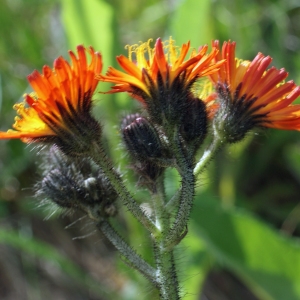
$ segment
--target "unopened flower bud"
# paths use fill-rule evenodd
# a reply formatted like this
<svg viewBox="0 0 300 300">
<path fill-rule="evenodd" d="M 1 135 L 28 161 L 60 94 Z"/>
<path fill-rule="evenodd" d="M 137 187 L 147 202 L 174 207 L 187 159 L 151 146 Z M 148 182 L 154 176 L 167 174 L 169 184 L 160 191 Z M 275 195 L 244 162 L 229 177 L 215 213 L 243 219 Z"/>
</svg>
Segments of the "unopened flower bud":
<svg viewBox="0 0 300 300">
<path fill-rule="evenodd" d="M 132 156 L 138 160 L 147 160 L 152 159 L 159 158 L 163 156 L 163 147 L 160 139 L 158 134 L 156 130 L 147 119 L 142 117 L 137 117 L 131 124 L 126 126 L 122 131 L 122 136 L 126 146 Z"/>
<path fill-rule="evenodd" d="M 113 209 L 114 203 L 118 196 L 108 180 L 104 175 L 101 170 L 96 168 L 89 159 L 71 159 L 61 154 L 57 148 L 54 152 L 52 148 L 48 153 L 47 160 L 47 164 L 43 179 L 37 186 L 37 194 L 46 198 L 57 204 L 60 207 L 65 208 L 76 209 L 84 211 L 95 218 L 112 216 L 116 214 L 116 208 Z"/>
<path fill-rule="evenodd" d="M 129 125 L 139 118 L 143 118 L 142 117 L 140 114 L 136 113 L 134 114 L 132 114 L 128 115 L 122 119 L 121 128 L 121 130 L 123 130 Z"/>
<path fill-rule="evenodd" d="M 39 185 L 39 192 L 46 196 L 50 199 L 60 207 L 65 208 L 73 208 L 75 209 L 79 207 L 79 203 L 77 202 L 77 198 L 83 197 L 84 195 L 73 179 L 65 174 L 64 174 L 58 169 L 54 169 L 45 176 Z"/>
<path fill-rule="evenodd" d="M 139 163 L 139 162 L 134 165 L 134 169 L 139 176 L 139 180 L 138 185 L 148 188 L 151 191 L 155 186 L 156 181 L 158 178 L 162 173 L 164 169 L 164 168 L 152 162 L 148 162 L 146 161 L 142 163 Z"/>
<path fill-rule="evenodd" d="M 189 99 L 188 104 L 184 112 L 184 115 L 182 119 L 181 133 L 185 141 L 192 142 L 196 141 L 198 145 L 203 141 L 207 133 L 207 116 L 205 103 L 201 100 L 197 98 Z"/>
</svg>

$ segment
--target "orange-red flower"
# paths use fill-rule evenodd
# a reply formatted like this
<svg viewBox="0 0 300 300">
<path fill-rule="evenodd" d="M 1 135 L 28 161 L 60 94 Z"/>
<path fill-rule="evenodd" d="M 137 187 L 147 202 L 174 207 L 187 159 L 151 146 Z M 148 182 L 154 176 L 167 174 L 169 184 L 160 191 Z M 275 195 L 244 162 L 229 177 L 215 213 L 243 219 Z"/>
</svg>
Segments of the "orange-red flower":
<svg viewBox="0 0 300 300">
<path fill-rule="evenodd" d="M 142 91 L 150 97 L 152 87 L 158 88 L 162 84 L 166 87 L 171 87 L 174 82 L 180 75 L 184 76 L 183 81 L 184 87 L 189 86 L 196 78 L 211 74 L 217 71 L 221 63 L 212 64 L 212 60 L 216 56 L 218 51 L 215 47 L 209 55 L 206 55 L 207 50 L 207 46 L 203 46 L 198 53 L 193 52 L 188 60 L 184 61 L 190 48 L 190 42 L 183 44 L 179 54 L 173 40 L 170 38 L 167 44 L 158 39 L 153 50 L 150 46 L 151 39 L 146 43 L 138 45 L 129 46 L 129 59 L 125 56 L 121 55 L 116 58 L 118 62 L 125 72 L 119 71 L 112 67 L 109 68 L 106 76 L 100 75 L 100 79 L 104 81 L 116 83 L 110 92 L 128 92 L 142 101 L 144 100 L 139 97 L 140 93 L 138 90 Z M 136 62 L 132 57 L 134 52 L 136 55 Z M 166 54 L 164 48 L 168 49 Z"/>
<path fill-rule="evenodd" d="M 234 142 L 238 136 L 244 136 L 246 132 L 255 126 L 294 130 L 300 130 L 300 105 L 293 105 L 292 103 L 300 94 L 300 88 L 292 81 L 284 82 L 289 74 L 283 69 L 278 70 L 274 67 L 267 69 L 272 60 L 271 56 L 265 56 L 259 52 L 253 61 L 238 60 L 235 56 L 235 42 L 224 42 L 221 53 L 220 51 L 216 57 L 216 61 L 226 59 L 226 61 L 216 73 L 210 75 L 218 94 L 220 108 L 217 122 L 224 121 L 222 126 L 227 130 L 231 131 L 230 135 Z M 219 49 L 219 41 L 214 41 L 213 46 Z M 236 138 L 232 135 L 237 134 Z"/>
<path fill-rule="evenodd" d="M 18 115 L 13 126 L 14 130 L 10 130 L 7 132 L 0 132 L 0 139 L 20 138 L 23 142 L 40 141 L 54 141 L 60 144 L 72 144 L 72 141 L 77 142 L 83 137 L 88 138 L 92 132 L 99 131 L 99 124 L 92 118 L 91 113 L 92 97 L 98 83 L 94 76 L 101 74 L 102 66 L 102 59 L 100 54 L 94 51 L 91 46 L 88 50 L 91 58 L 89 63 L 86 54 L 86 49 L 82 46 L 78 46 L 77 49 L 78 58 L 71 50 L 69 53 L 71 60 L 71 65 L 62 57 L 55 59 L 53 70 L 48 66 L 44 66 L 42 74 L 35 70 L 28 76 L 28 80 L 35 93 L 25 95 L 24 102 L 14 105 Z"/>
<path fill-rule="evenodd" d="M 161 114 L 165 115 L 166 119 L 178 119 L 178 115 L 181 114 L 186 105 L 186 101 L 192 94 L 191 88 L 198 78 L 215 73 L 223 62 L 221 61 L 213 62 L 219 50 L 215 46 L 210 54 L 206 54 L 208 47 L 206 46 L 201 47 L 198 52 L 193 51 L 188 59 L 185 59 L 190 49 L 190 43 L 183 44 L 180 50 L 175 46 L 174 42 L 171 38 L 167 41 L 163 42 L 158 38 L 153 49 L 150 45 L 151 40 L 145 43 L 138 45 L 129 46 L 129 58 L 122 55 L 117 57 L 118 62 L 124 71 L 119 71 L 112 67 L 109 68 L 106 76 L 100 75 L 99 80 L 116 83 L 108 93 L 127 92 L 145 105 L 149 113 L 158 123 L 162 123 Z"/>
</svg>

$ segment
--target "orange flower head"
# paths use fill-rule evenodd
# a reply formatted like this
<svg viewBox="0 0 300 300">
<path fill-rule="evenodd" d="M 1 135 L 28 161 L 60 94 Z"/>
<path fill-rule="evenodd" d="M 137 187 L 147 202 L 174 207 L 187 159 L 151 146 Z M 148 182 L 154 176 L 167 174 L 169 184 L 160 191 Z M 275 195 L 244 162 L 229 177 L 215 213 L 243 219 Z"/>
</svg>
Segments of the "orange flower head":
<svg viewBox="0 0 300 300">
<path fill-rule="evenodd" d="M 293 81 L 283 81 L 287 78 L 288 74 L 283 68 L 279 70 L 274 67 L 267 69 L 272 60 L 271 56 L 265 56 L 261 53 L 257 54 L 253 61 L 238 60 L 235 56 L 235 42 L 229 42 L 223 43 L 222 50 L 215 58 L 216 61 L 226 59 L 226 63 L 222 65 L 216 73 L 209 75 L 217 91 L 219 104 L 219 109 L 215 119 L 215 123 L 226 136 L 227 142 L 234 142 L 243 138 L 248 131 L 255 127 L 263 127 L 293 130 L 300 130 L 300 105 L 291 104 L 300 94 L 300 87 L 296 85 Z M 214 41 L 213 46 L 219 49 L 219 41 Z"/>
<path fill-rule="evenodd" d="M 14 105 L 18 115 L 13 126 L 14 130 L 9 130 L 6 132 L 0 132 L 0 139 L 6 139 L 19 138 L 25 142 L 54 142 L 66 152 L 73 151 L 81 152 L 85 150 L 88 143 L 97 138 L 100 134 L 100 126 L 96 120 L 91 116 L 92 101 L 92 97 L 97 86 L 98 82 L 94 77 L 102 71 L 102 59 L 100 54 L 94 51 L 91 46 L 88 50 L 91 57 L 89 64 L 86 55 L 86 49 L 81 45 L 77 47 L 77 57 L 71 50 L 69 53 L 71 60 L 71 65 L 62 57 L 55 59 L 53 70 L 48 66 L 44 66 L 42 74 L 35 70 L 28 76 L 28 80 L 34 91 L 32 94 L 25 94 L 23 103 L 19 103 Z"/>
<path fill-rule="evenodd" d="M 180 50 L 175 44 L 174 40 L 170 37 L 167 41 L 163 42 L 158 38 L 153 49 L 150 44 L 152 40 L 138 45 L 128 46 L 129 56 L 128 58 L 122 55 L 117 57 L 118 62 L 124 71 L 119 71 L 112 67 L 109 68 L 106 76 L 101 75 L 97 78 L 102 81 L 116 83 L 108 93 L 126 92 L 139 101 L 144 104 L 152 120 L 161 125 L 166 119 L 168 123 L 178 122 L 182 117 L 182 112 L 187 106 L 188 99 L 193 98 L 192 87 L 198 78 L 215 73 L 223 63 L 222 61 L 213 62 L 219 50 L 215 46 L 210 53 L 206 54 L 208 47 L 204 46 L 197 51 L 192 51 L 188 60 L 186 57 L 190 49 L 190 43 L 183 44 Z"/>
</svg>

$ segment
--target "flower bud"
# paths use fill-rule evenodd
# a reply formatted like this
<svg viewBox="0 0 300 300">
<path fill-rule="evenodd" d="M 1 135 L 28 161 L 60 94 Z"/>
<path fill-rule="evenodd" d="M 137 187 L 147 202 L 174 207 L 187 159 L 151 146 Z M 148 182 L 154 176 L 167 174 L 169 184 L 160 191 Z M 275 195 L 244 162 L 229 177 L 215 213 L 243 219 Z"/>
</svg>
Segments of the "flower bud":
<svg viewBox="0 0 300 300">
<path fill-rule="evenodd" d="M 84 211 L 95 218 L 113 216 L 116 212 L 116 208 L 113 208 L 118 195 L 112 187 L 110 183 L 101 170 L 96 168 L 89 159 L 71 159 L 61 154 L 56 148 L 53 152 L 53 147 L 47 155 L 47 162 L 43 179 L 37 186 L 37 194 L 46 198 L 55 203 L 60 207 Z"/>
<path fill-rule="evenodd" d="M 144 161 L 143 163 L 137 162 L 133 167 L 135 171 L 139 176 L 139 180 L 138 185 L 141 186 L 148 188 L 151 191 L 155 189 L 155 185 L 156 181 L 163 172 L 164 168 L 156 164 L 156 163 Z"/>
<path fill-rule="evenodd" d="M 137 114 L 133 114 L 127 115 L 127 116 L 123 118 L 121 125 L 121 129 L 122 131 L 129 125 L 134 122 L 135 122 L 136 119 L 141 118 L 143 117 L 140 114 L 136 113 Z"/>
<path fill-rule="evenodd" d="M 80 202 L 78 202 L 78 199 L 84 198 L 84 191 L 78 186 L 76 181 L 70 176 L 66 173 L 58 169 L 54 169 L 45 176 L 39 185 L 38 193 L 43 195 L 50 199 L 60 207 L 65 208 L 71 208 L 76 209 L 80 207 Z"/>
<path fill-rule="evenodd" d="M 133 122 L 122 129 L 122 136 L 126 146 L 132 156 L 136 159 L 141 161 L 150 159 L 161 158 L 163 155 L 163 147 L 160 139 L 158 134 L 156 130 L 147 119 L 142 117 L 137 117 Z"/>
<path fill-rule="evenodd" d="M 184 115 L 182 119 L 181 132 L 182 136 L 186 142 L 197 142 L 198 145 L 202 143 L 207 133 L 207 116 L 205 103 L 201 100 L 197 98 L 189 99 L 188 104 L 184 112 Z"/>
</svg>

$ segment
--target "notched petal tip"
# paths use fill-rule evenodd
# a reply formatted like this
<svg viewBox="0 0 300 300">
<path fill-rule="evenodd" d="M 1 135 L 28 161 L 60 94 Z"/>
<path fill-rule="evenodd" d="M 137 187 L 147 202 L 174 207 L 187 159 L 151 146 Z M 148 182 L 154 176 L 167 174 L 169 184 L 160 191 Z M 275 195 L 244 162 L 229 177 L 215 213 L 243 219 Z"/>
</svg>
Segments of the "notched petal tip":
<svg viewBox="0 0 300 300">
<path fill-rule="evenodd" d="M 63 64 L 64 64 L 65 60 L 61 55 L 60 57 L 56 58 L 53 63 L 53 65 L 54 69 L 58 69 L 62 68 Z"/>
<path fill-rule="evenodd" d="M 38 78 L 39 78 L 40 75 L 38 71 L 35 69 L 31 74 L 27 75 L 27 79 L 30 83 L 34 81 Z"/>
<path fill-rule="evenodd" d="M 78 53 L 80 52 L 84 52 L 85 51 L 85 47 L 81 44 L 79 46 L 78 44 L 76 48 Z"/>
</svg>

